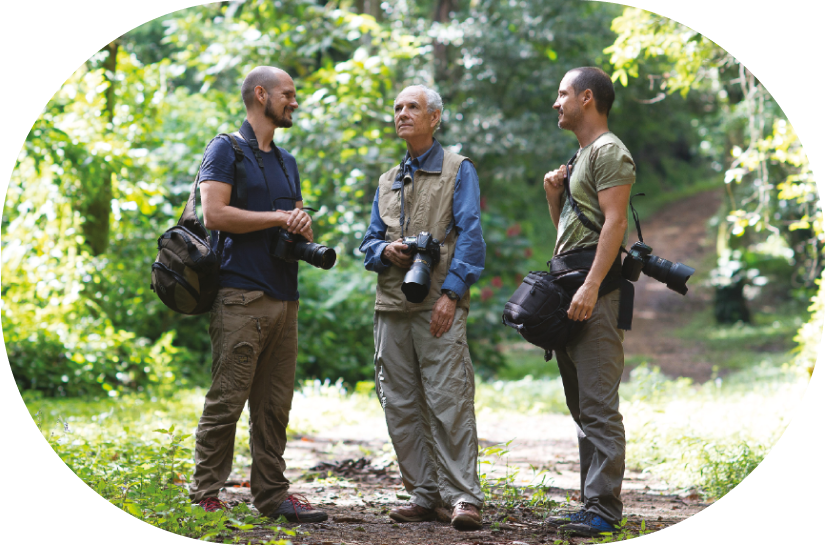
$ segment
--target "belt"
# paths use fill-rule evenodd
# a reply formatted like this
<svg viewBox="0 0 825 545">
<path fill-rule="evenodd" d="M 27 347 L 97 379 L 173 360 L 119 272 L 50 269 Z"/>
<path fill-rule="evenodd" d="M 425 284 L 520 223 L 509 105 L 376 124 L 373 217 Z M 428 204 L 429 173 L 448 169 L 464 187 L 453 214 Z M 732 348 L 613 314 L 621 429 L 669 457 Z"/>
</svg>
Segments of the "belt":
<svg viewBox="0 0 825 545">
<path fill-rule="evenodd" d="M 618 329 L 631 330 L 635 290 L 633 284 L 621 275 L 621 258 L 618 254 L 599 289 L 599 298 L 620 288 L 621 291 L 617 324 Z M 596 254 L 596 248 L 590 248 L 576 249 L 556 255 L 547 263 L 550 269 L 550 273 L 555 276 L 578 270 L 590 270 Z"/>
</svg>

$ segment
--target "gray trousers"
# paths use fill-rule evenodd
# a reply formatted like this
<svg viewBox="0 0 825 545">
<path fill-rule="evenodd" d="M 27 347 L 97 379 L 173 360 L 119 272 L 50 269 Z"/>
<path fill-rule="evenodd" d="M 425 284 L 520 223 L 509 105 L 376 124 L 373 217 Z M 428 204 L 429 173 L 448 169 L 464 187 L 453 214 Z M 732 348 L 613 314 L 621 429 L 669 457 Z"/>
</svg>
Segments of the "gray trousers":
<svg viewBox="0 0 825 545">
<path fill-rule="evenodd" d="M 263 515 L 273 511 L 288 495 L 289 481 L 284 475 L 286 465 L 283 456 L 287 440 L 286 432 L 293 394 L 297 354 L 297 327 L 298 301 L 282 301 L 269 297 L 262 292 L 231 288 L 221 288 L 213 305 L 209 330 L 212 343 L 212 384 L 207 394 L 196 434 L 195 467 L 189 495 L 194 503 L 210 496 L 217 496 L 231 472 L 236 426 L 247 400 L 250 413 L 250 447 L 252 458 L 250 482 L 254 505 Z"/>
<path fill-rule="evenodd" d="M 376 312 L 374 322 L 376 391 L 383 408 L 389 432 L 397 457 L 404 485 L 414 504 L 428 508 L 465 502 L 481 507 L 484 499 L 477 472 L 478 443 L 474 410 L 474 373 L 466 340 L 466 325 L 467 311 L 458 308 L 451 329 L 438 339 L 429 332 L 431 310 L 415 312 Z"/>
<path fill-rule="evenodd" d="M 581 495 L 587 511 L 595 513 L 614 524 L 622 519 L 622 505 L 620 497 L 625 465 L 625 432 L 619 408 L 619 385 L 624 365 L 623 342 L 624 332 L 616 327 L 620 292 L 616 290 L 599 298 L 593 312 L 580 333 L 564 349 L 556 353 L 568 407 L 577 425 L 581 474 Z"/>
</svg>

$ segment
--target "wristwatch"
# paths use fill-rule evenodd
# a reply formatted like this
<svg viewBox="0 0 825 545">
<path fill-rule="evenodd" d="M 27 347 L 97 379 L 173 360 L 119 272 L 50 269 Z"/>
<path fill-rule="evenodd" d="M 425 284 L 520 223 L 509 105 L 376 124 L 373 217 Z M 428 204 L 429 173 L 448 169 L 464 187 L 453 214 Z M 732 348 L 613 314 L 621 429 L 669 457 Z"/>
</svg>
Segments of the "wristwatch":
<svg viewBox="0 0 825 545">
<path fill-rule="evenodd" d="M 450 300 L 457 301 L 461 298 L 458 294 L 451 290 L 445 289 L 446 290 L 442 290 L 442 294 L 446 295 Z"/>
</svg>

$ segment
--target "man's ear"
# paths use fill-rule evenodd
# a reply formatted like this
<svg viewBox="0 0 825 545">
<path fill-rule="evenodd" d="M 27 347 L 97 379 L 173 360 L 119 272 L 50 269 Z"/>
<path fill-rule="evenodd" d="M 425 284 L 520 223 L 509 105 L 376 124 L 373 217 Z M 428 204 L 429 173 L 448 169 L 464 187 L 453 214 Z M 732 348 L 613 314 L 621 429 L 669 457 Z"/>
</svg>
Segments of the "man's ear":
<svg viewBox="0 0 825 545">
<path fill-rule="evenodd" d="M 434 113 L 433 118 L 431 122 L 431 128 L 434 130 L 438 125 L 441 119 L 441 110 L 435 110 Z"/>
<path fill-rule="evenodd" d="M 594 99 L 593 94 L 591 89 L 586 89 L 580 94 L 581 104 L 583 107 L 587 104 L 594 104 Z"/>
<path fill-rule="evenodd" d="M 260 85 L 255 87 L 254 91 L 256 100 L 262 105 L 265 105 L 267 100 L 267 94 L 264 88 Z"/>
</svg>

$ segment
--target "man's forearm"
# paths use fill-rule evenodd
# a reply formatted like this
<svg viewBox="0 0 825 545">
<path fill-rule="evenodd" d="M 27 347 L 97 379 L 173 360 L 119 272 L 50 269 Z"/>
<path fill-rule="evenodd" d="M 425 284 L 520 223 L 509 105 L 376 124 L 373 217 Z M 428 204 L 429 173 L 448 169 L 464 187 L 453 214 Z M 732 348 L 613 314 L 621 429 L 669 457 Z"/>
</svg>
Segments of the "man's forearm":
<svg viewBox="0 0 825 545">
<path fill-rule="evenodd" d="M 585 282 L 600 286 L 619 253 L 627 226 L 627 221 L 624 217 L 615 219 L 607 219 L 601 231 L 593 264 L 586 278 Z"/>
<path fill-rule="evenodd" d="M 268 211 L 250 211 L 227 205 L 211 211 L 205 215 L 205 226 L 209 229 L 236 234 L 242 234 L 261 230 L 272 227 L 285 227 L 290 213 L 282 210 Z"/>
<path fill-rule="evenodd" d="M 547 198 L 549 209 L 550 215 L 556 229 L 558 229 L 558 226 L 561 212 L 563 207 L 563 203 L 562 198 L 565 192 L 561 192 L 558 196 L 548 196 Z"/>
</svg>

